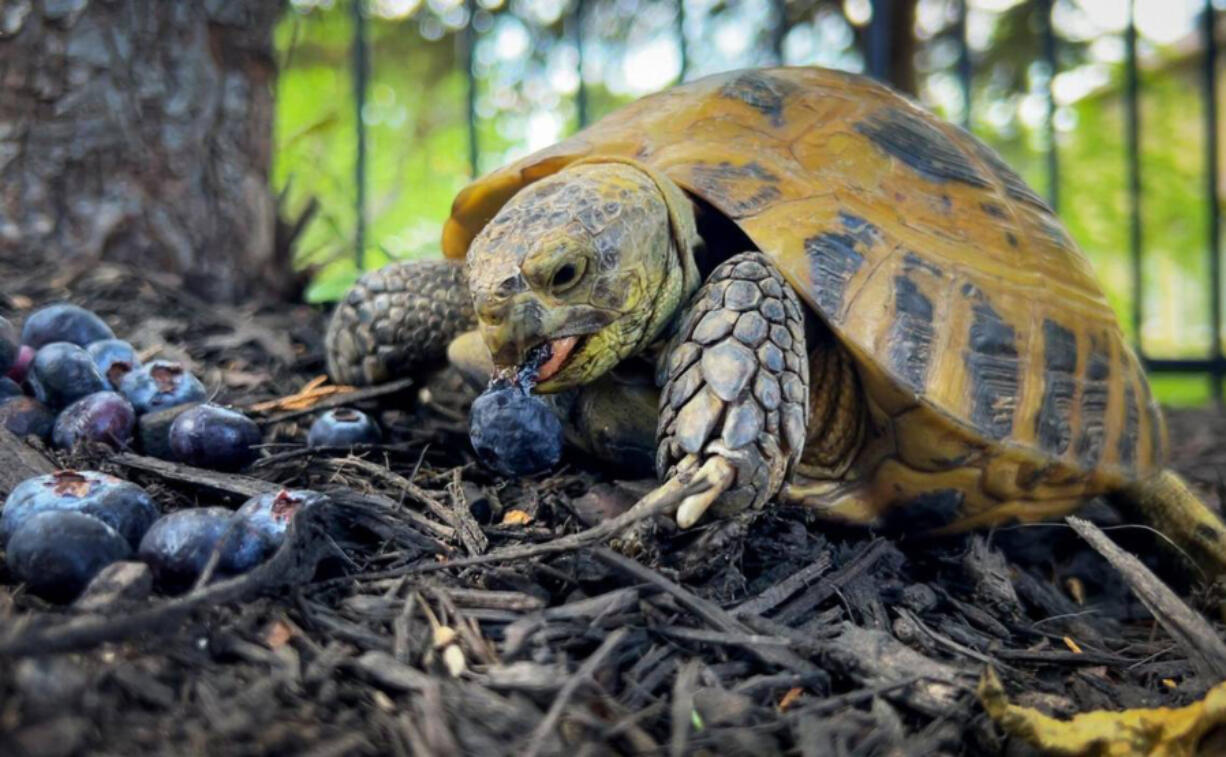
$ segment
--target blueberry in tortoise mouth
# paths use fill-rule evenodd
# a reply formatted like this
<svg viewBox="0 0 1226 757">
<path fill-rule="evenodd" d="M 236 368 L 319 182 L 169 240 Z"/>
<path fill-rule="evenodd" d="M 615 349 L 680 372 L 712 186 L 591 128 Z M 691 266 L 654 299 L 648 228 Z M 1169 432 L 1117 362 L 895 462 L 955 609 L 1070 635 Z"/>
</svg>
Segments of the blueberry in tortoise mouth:
<svg viewBox="0 0 1226 757">
<path fill-rule="evenodd" d="M 545 401 L 524 387 L 508 381 L 495 379 L 487 390 L 474 401 L 470 414 L 470 440 L 479 459 L 488 467 L 504 475 L 513 476 L 529 475 L 550 469 L 560 460 L 563 442 L 561 421 Z"/>
<path fill-rule="evenodd" d="M 553 377 L 562 369 L 573 354 L 577 353 L 586 339 L 586 335 L 580 336 L 565 336 L 542 342 L 529 350 L 524 361 L 515 375 L 515 381 L 529 392 L 537 384 L 542 383 Z"/>
</svg>

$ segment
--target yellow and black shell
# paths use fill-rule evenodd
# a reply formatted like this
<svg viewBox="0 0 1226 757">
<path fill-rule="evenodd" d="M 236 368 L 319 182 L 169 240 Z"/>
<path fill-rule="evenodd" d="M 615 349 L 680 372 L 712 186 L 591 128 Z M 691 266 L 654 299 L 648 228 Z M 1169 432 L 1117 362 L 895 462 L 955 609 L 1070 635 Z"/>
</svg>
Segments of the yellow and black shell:
<svg viewBox="0 0 1226 757">
<path fill-rule="evenodd" d="M 579 159 L 605 155 L 628 156 L 654 168 L 735 221 L 779 269 L 803 300 L 829 325 L 855 358 L 870 396 L 895 428 L 900 456 L 909 469 L 934 472 L 976 469 L 977 486 L 997 502 L 1043 499 L 1042 487 L 1053 484 L 1064 495 L 1102 492 L 1162 467 L 1165 455 L 1165 427 L 1137 357 L 1126 342 L 1089 263 L 1044 201 L 984 143 L 865 77 L 816 68 L 775 68 L 710 76 L 636 101 L 562 142 L 493 172 L 457 195 L 442 243 L 447 257 L 463 258 L 471 240 L 518 189 Z"/>
</svg>

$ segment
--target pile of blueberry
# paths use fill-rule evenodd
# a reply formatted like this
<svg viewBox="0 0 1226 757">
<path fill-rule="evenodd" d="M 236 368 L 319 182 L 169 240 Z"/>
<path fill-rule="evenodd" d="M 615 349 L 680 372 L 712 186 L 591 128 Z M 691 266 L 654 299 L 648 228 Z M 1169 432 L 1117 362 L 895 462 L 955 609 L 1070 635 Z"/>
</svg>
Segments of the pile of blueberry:
<svg viewBox="0 0 1226 757">
<path fill-rule="evenodd" d="M 82 442 L 100 443 L 211 469 L 236 471 L 255 461 L 262 438 L 258 424 L 240 412 L 207 402 L 203 383 L 177 362 L 157 360 L 144 364 L 131 344 L 118 338 L 96 314 L 72 304 L 53 304 L 33 312 L 19 330 L 0 316 L 0 424 L 20 437 L 36 436 L 58 448 L 70 449 Z M 75 598 L 106 565 L 135 557 L 149 565 L 157 586 L 164 592 L 181 592 L 194 584 L 216 551 L 215 576 L 230 576 L 248 571 L 266 559 L 283 541 L 293 514 L 323 496 L 310 490 L 285 491 L 253 497 L 235 512 L 221 507 L 190 508 L 161 515 L 156 503 L 141 487 L 101 472 L 65 470 L 23 481 L 7 497 L 0 512 L 0 543 L 11 574 L 36 594 L 58 602 Z M 382 441 L 379 426 L 362 412 L 343 407 L 320 414 L 309 430 L 310 446 L 345 447 Z"/>
<path fill-rule="evenodd" d="M 261 438 L 258 426 L 243 414 L 206 402 L 205 386 L 179 363 L 159 359 L 143 365 L 131 344 L 116 338 L 110 327 L 92 312 L 72 304 L 57 304 L 38 309 L 27 318 L 19 334 L 7 320 L 0 318 L 0 400 L 0 423 L 19 436 L 36 435 L 58 448 L 69 449 L 83 441 L 106 444 L 116 448 L 142 447 L 149 454 L 218 469 L 237 470 L 255 460 Z"/>
<path fill-rule="evenodd" d="M 149 565 L 160 590 L 173 593 L 192 587 L 215 551 L 219 554 L 213 575 L 226 576 L 241 574 L 260 564 L 281 545 L 293 515 L 306 504 L 322 501 L 324 496 L 310 490 L 282 491 L 253 497 L 235 512 L 219 507 L 183 509 L 159 517 L 158 506 L 143 488 L 100 472 L 66 470 L 25 480 L 10 493 L 0 513 L 0 547 L 5 549 L 10 572 L 34 593 L 57 602 L 71 600 L 107 565 L 134 556 Z"/>
<path fill-rule="evenodd" d="M 20 437 L 35 435 L 59 448 L 70 449 L 81 441 L 107 444 L 116 448 L 136 447 L 153 456 L 218 470 L 236 471 L 255 461 L 262 438 L 257 424 L 240 412 L 209 403 L 202 383 L 179 363 L 159 359 L 143 365 L 132 345 L 118 338 L 96 314 L 72 304 L 57 304 L 38 309 L 27 318 L 19 335 L 10 322 L 0 316 L 0 424 Z M 307 440 L 311 446 L 343 447 L 381 442 L 381 430 L 369 416 L 351 408 L 340 408 L 323 413 L 311 426 Z"/>
</svg>

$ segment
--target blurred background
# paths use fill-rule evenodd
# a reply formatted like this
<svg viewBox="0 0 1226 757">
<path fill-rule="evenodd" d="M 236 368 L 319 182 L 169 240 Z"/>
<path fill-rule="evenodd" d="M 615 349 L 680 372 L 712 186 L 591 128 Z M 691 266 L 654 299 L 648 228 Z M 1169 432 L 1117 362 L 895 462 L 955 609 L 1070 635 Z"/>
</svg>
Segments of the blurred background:
<svg viewBox="0 0 1226 757">
<path fill-rule="evenodd" d="M 1216 51 L 1206 23 L 1216 21 L 1216 5 L 1198 0 L 700 0 L 369 0 L 361 16 L 344 0 L 295 0 L 275 31 L 281 73 L 277 84 L 274 165 L 275 187 L 287 190 L 291 207 L 315 197 L 321 205 L 298 245 L 299 261 L 321 266 L 307 294 L 313 300 L 337 299 L 363 267 L 436 254 L 439 231 L 453 196 L 471 177 L 554 142 L 631 99 L 695 77 L 746 66 L 815 64 L 876 75 L 993 145 L 1058 211 L 1090 257 L 1129 335 L 1143 343 L 1160 396 L 1179 405 L 1205 402 L 1215 390 L 1220 350 L 1213 345 L 1214 307 L 1221 311 L 1217 243 L 1216 117 L 1208 94 L 1220 86 L 1206 62 Z M 358 210 L 359 182 L 364 183 L 364 221 Z"/>
</svg>

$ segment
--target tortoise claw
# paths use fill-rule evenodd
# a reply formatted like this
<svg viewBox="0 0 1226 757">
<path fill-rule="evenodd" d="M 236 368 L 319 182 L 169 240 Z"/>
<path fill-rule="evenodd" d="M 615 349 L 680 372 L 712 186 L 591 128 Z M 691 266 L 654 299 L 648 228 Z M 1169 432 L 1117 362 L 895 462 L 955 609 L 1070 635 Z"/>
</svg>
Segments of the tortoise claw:
<svg viewBox="0 0 1226 757">
<path fill-rule="evenodd" d="M 692 478 L 690 482 L 706 484 L 705 491 L 686 497 L 679 506 L 676 515 L 677 526 L 683 529 L 688 529 L 698 522 L 710 507 L 731 487 L 736 477 L 736 470 L 732 463 L 724 457 L 714 456 L 707 460 Z"/>
</svg>

